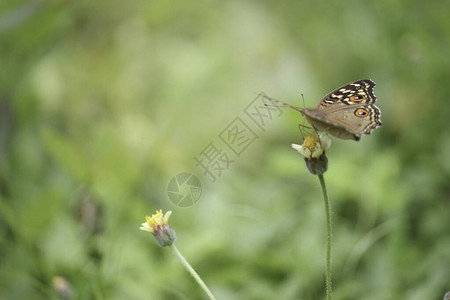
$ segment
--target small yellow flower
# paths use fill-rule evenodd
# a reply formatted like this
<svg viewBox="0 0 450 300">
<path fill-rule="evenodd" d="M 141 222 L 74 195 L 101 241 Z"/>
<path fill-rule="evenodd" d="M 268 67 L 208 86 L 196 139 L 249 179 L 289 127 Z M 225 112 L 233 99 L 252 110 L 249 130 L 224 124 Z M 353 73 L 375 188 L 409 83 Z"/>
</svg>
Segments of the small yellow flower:
<svg viewBox="0 0 450 300">
<path fill-rule="evenodd" d="M 153 233 L 158 243 L 162 246 L 166 246 L 170 245 L 175 241 L 176 235 L 172 228 L 168 224 L 168 222 L 172 212 L 168 210 L 163 216 L 162 210 L 158 210 L 157 212 L 150 217 L 146 215 L 146 222 L 141 224 L 140 229 L 146 231 Z"/>
<path fill-rule="evenodd" d="M 320 157 L 331 145 L 331 139 L 325 133 L 320 133 L 319 135 L 313 134 L 306 136 L 304 140 L 303 145 L 292 144 L 292 148 L 296 150 L 307 159 L 311 159 Z"/>
<path fill-rule="evenodd" d="M 146 215 L 146 222 L 141 224 L 140 230 L 148 231 L 154 233 L 158 226 L 163 226 L 164 224 L 168 225 L 168 222 L 170 217 L 172 213 L 172 211 L 167 211 L 163 217 L 162 210 L 158 210 L 157 212 L 150 217 Z"/>
<path fill-rule="evenodd" d="M 323 174 L 327 169 L 328 165 L 328 161 L 325 152 L 331 145 L 331 139 L 324 133 L 320 133 L 319 135 L 313 134 L 306 136 L 304 140 L 303 145 L 292 144 L 292 148 L 296 150 L 302 155 L 303 155 L 308 169 L 312 174 L 317 175 Z"/>
</svg>

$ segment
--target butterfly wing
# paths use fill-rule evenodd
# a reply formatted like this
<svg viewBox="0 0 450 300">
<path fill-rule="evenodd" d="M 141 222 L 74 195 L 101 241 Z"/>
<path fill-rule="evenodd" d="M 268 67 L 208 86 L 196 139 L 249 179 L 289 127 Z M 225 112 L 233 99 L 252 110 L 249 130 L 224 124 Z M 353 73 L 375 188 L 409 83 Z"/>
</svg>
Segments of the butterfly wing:
<svg viewBox="0 0 450 300">
<path fill-rule="evenodd" d="M 361 136 L 347 130 L 344 123 L 339 121 L 332 120 L 326 115 L 320 111 L 316 109 L 302 109 L 302 114 L 306 119 L 313 127 L 315 130 L 329 133 L 335 137 L 342 139 L 348 139 L 359 140 Z"/>
<path fill-rule="evenodd" d="M 345 106 L 350 105 L 357 105 L 374 104 L 377 99 L 373 91 L 375 86 L 375 82 L 369 79 L 363 79 L 345 85 L 331 92 L 324 97 L 319 102 L 315 108 L 319 110 L 325 110 L 330 109 L 331 105 L 333 109 L 338 109 Z"/>
<path fill-rule="evenodd" d="M 338 138 L 343 139 L 350 139 L 359 140 L 361 135 L 365 134 L 366 135 L 370 134 L 372 130 L 382 125 L 381 121 L 379 119 L 380 111 L 375 105 L 364 105 L 355 107 L 353 106 L 344 107 L 339 110 L 330 111 L 326 113 L 316 109 L 305 109 L 301 112 L 307 119 L 310 124 L 318 131 L 325 131 Z"/>
</svg>

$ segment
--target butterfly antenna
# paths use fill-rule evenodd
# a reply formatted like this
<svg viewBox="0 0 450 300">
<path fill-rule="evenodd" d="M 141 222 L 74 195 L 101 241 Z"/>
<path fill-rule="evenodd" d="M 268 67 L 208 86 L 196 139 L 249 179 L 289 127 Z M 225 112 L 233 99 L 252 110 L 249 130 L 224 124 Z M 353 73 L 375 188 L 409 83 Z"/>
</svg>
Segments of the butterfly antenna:
<svg viewBox="0 0 450 300">
<path fill-rule="evenodd" d="M 273 105 L 273 106 L 278 107 L 276 106 L 287 107 L 293 109 L 300 112 L 302 111 L 302 108 L 296 107 L 279 100 L 272 98 L 268 96 L 263 92 L 258 93 L 258 97 L 262 97 L 270 102 L 278 104 L 279 105 Z M 305 138 L 304 133 L 302 129 L 310 129 L 314 130 L 316 134 L 318 134 L 315 128 L 314 127 L 310 127 L 305 125 L 305 118 L 303 118 L 303 124 L 299 124 L 298 127 L 303 139 Z M 305 102 L 303 93 L 302 95 L 301 93 L 303 105 L 303 109 L 305 106 Z M 272 106 L 271 104 L 264 103 L 265 107 Z"/>
<path fill-rule="evenodd" d="M 301 112 L 301 109 L 297 107 L 291 105 L 284 102 L 270 97 L 266 95 L 262 92 L 258 95 L 269 101 L 273 103 L 279 104 L 273 106 L 278 106 L 287 107 L 298 111 Z M 270 105 L 265 103 L 264 105 L 267 106 L 272 106 Z"/>
<path fill-rule="evenodd" d="M 303 117 L 302 124 L 299 124 L 299 129 L 301 133 L 303 139 L 304 141 L 304 134 L 302 128 L 312 129 L 314 128 L 305 125 L 305 117 Z M 304 97 L 304 95 L 302 92 L 301 96 L 302 100 L 303 108 L 306 108 Z"/>
</svg>

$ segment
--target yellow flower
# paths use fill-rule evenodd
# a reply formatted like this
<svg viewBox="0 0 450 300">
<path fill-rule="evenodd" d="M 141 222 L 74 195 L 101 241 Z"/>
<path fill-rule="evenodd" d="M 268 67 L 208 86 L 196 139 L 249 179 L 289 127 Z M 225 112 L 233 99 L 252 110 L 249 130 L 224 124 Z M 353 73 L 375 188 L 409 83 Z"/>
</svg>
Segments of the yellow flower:
<svg viewBox="0 0 450 300">
<path fill-rule="evenodd" d="M 141 224 L 140 229 L 146 231 L 153 233 L 158 243 L 162 246 L 166 246 L 170 245 L 175 241 L 176 235 L 172 228 L 168 224 L 168 222 L 172 212 L 168 210 L 163 216 L 162 210 L 158 210 L 157 212 L 150 217 L 146 215 L 146 222 Z"/>
<path fill-rule="evenodd" d="M 328 161 L 325 152 L 331 145 L 331 140 L 325 133 L 320 133 L 319 135 L 313 134 L 306 136 L 302 145 L 292 144 L 292 148 L 296 150 L 302 155 L 303 155 L 308 169 L 312 174 L 317 175 L 323 174 L 327 169 L 328 165 Z"/>
<path fill-rule="evenodd" d="M 173 211 L 167 211 L 163 217 L 162 210 L 158 210 L 157 212 L 150 217 L 146 215 L 146 222 L 141 224 L 140 230 L 148 231 L 154 233 L 158 226 L 163 226 L 164 224 L 168 225 L 168 221 L 172 212 Z"/>
<path fill-rule="evenodd" d="M 311 159 L 320 157 L 331 145 L 331 140 L 325 133 L 320 133 L 319 135 L 313 134 L 306 136 L 302 145 L 292 144 L 292 148 L 296 150 L 307 159 Z"/>
</svg>

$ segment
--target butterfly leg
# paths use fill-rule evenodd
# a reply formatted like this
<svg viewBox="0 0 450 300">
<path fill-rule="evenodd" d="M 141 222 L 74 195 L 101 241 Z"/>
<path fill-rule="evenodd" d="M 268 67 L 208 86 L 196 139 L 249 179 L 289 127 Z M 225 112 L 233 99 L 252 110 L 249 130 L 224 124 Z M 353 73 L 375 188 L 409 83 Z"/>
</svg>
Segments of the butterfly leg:
<svg viewBox="0 0 450 300">
<path fill-rule="evenodd" d="M 314 128 L 309 126 L 307 126 L 303 124 L 298 124 L 299 131 L 301 132 L 302 136 L 304 136 L 303 131 L 304 129 L 313 130 L 314 130 Z M 303 122 L 304 124 L 304 121 Z"/>
<path fill-rule="evenodd" d="M 298 127 L 302 137 L 302 140 L 306 139 L 305 138 L 304 133 L 303 135 L 303 130 L 301 129 L 305 126 L 302 124 L 298 124 Z"/>
</svg>

